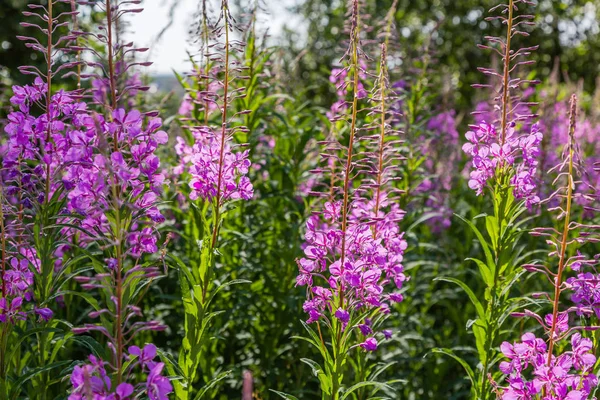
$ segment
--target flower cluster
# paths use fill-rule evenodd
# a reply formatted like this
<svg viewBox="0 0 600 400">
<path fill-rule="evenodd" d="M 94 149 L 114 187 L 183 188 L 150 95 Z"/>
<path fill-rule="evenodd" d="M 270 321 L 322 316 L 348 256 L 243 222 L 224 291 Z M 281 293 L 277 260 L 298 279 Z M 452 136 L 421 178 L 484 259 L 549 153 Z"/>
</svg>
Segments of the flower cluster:
<svg viewBox="0 0 600 400">
<path fill-rule="evenodd" d="M 19 192 L 19 201 L 26 208 L 32 208 L 35 202 L 42 203 L 45 199 L 44 184 L 49 180 L 50 195 L 63 184 L 54 176 L 63 170 L 63 166 L 77 161 L 72 160 L 77 152 L 77 147 L 73 148 L 65 145 L 70 139 L 77 136 L 87 130 L 83 116 L 86 111 L 86 105 L 76 101 L 68 92 L 60 91 L 51 96 L 49 103 L 49 111 L 36 116 L 33 110 L 37 106 L 47 103 L 47 86 L 39 76 L 34 81 L 33 85 L 13 86 L 14 95 L 10 103 L 19 108 L 8 115 L 8 122 L 4 129 L 7 134 L 7 139 L 0 151 L 2 158 L 2 167 L 3 181 L 6 185 L 5 189 L 7 197 L 12 197 Z M 31 163 L 32 167 L 25 163 Z"/>
<path fill-rule="evenodd" d="M 598 257 L 587 257 L 578 250 L 576 254 L 569 256 L 572 246 L 583 246 L 597 241 L 597 225 L 586 224 L 583 220 L 573 223 L 572 200 L 578 197 L 579 182 L 576 178 L 578 156 L 574 133 L 577 102 L 576 97 L 572 95 L 571 102 L 568 142 L 565 146 L 564 158 L 555 169 L 561 179 L 556 179 L 555 183 L 558 187 L 545 202 L 565 203 L 549 208 L 558 212 L 563 225 L 561 231 L 551 227 L 539 227 L 532 230 L 532 235 L 545 237 L 551 249 L 548 259 L 556 259 L 556 264 L 548 262 L 544 265 L 530 264 L 523 266 L 527 271 L 541 273 L 553 284 L 552 294 L 540 293 L 534 295 L 546 297 L 552 303 L 552 312 L 543 318 L 528 310 L 514 315 L 532 317 L 543 327 L 548 341 L 536 338 L 531 332 L 523 336 L 522 343 L 512 346 L 504 342 L 502 352 L 512 361 L 501 363 L 500 368 L 503 373 L 510 376 L 506 379 L 510 386 L 504 390 L 501 398 L 528 398 L 541 394 L 543 400 L 566 399 L 586 400 L 598 383 L 598 379 L 592 373 L 596 358 L 592 351 L 593 345 L 592 340 L 582 337 L 581 332 L 597 330 L 598 326 L 583 326 L 571 325 L 569 318 L 571 314 L 590 316 L 595 312 L 596 301 L 595 296 L 596 275 L 582 271 L 584 266 L 593 268 L 597 263 Z M 561 294 L 566 291 L 572 292 L 571 300 L 577 305 L 563 310 L 561 306 Z M 533 366 L 533 377 L 528 382 L 522 374 L 529 366 Z M 567 352 L 561 343 L 570 336 L 572 350 Z M 567 268 L 577 272 L 578 276 L 565 279 Z"/>
<path fill-rule="evenodd" d="M 164 176 L 160 169 L 160 159 L 154 154 L 159 145 L 168 142 L 167 134 L 159 129 L 162 123 L 159 118 L 152 119 L 144 126 L 142 114 L 135 110 L 127 112 L 121 108 L 112 112 L 112 121 L 105 121 L 101 114 L 85 117 L 84 122 L 89 130 L 85 132 L 75 132 L 63 144 L 68 150 L 67 159 L 72 160 L 62 180 L 68 191 L 68 211 L 84 216 L 81 225 L 90 231 L 108 232 L 108 223 L 105 212 L 111 207 L 113 184 L 122 192 L 131 193 L 132 202 L 128 205 L 133 211 L 141 209 L 147 218 L 156 223 L 164 220 L 157 206 L 164 181 Z M 146 227 L 130 233 L 129 243 L 132 254 L 139 254 L 141 250 L 148 253 L 156 252 L 156 246 L 148 243 L 156 243 L 156 236 Z"/>
<path fill-rule="evenodd" d="M 539 202 L 540 198 L 536 193 L 536 171 L 540 150 L 540 146 L 543 136 L 538 124 L 533 124 L 528 134 L 519 135 L 514 122 L 508 125 L 504 138 L 500 137 L 499 132 L 494 125 L 486 122 L 481 122 L 480 124 L 471 126 L 472 130 L 466 133 L 467 143 L 463 145 L 463 151 L 472 158 L 472 170 L 470 174 L 469 187 L 476 191 L 477 195 L 481 195 L 491 179 L 509 167 L 512 171 L 511 184 L 514 189 L 515 198 L 524 199 L 528 207 Z"/>
<path fill-rule="evenodd" d="M 600 276 L 589 272 L 584 273 L 580 273 L 575 277 L 571 277 L 566 280 L 566 288 L 572 292 L 571 297 L 571 301 L 574 303 L 577 315 L 588 315 L 592 314 L 596 316 L 596 318 L 600 319 Z"/>
<path fill-rule="evenodd" d="M 154 345 L 148 344 L 142 349 L 136 346 L 131 346 L 128 350 L 127 360 L 131 361 L 128 367 L 127 376 L 131 375 L 136 369 L 147 375 L 146 381 L 136 385 L 126 382 L 121 383 L 112 389 L 111 380 L 106 370 L 107 363 L 93 355 L 89 355 L 89 363 L 75 367 L 71 376 L 71 383 L 73 388 L 68 400 L 125 400 L 137 398 L 144 396 L 152 400 L 167 400 L 173 388 L 168 378 L 162 376 L 164 363 L 155 361 L 157 350 Z"/>
<path fill-rule="evenodd" d="M 11 244 L 9 252 L 12 256 L 5 264 L 8 268 L 4 271 L 2 286 L 4 296 L 1 300 L 2 320 L 11 322 L 28 314 L 37 314 L 41 320 L 49 320 L 54 313 L 48 308 L 35 306 L 27 312 L 26 302 L 45 300 L 34 299 L 33 286 L 35 275 L 42 273 L 42 264 L 33 245 L 34 241 L 30 234 L 35 213 L 57 193 L 58 200 L 64 198 L 64 192 L 69 189 L 62 179 L 76 163 L 85 158 L 76 146 L 67 145 L 73 138 L 88 135 L 88 129 L 85 125 L 86 105 L 77 101 L 73 95 L 62 90 L 55 93 L 48 100 L 48 86 L 40 77 L 36 77 L 32 85 L 14 86 L 11 101 L 14 108 L 8 115 L 5 127 L 6 140 L 0 148 L 1 165 L 0 174 L 2 189 L 3 224 L 6 229 L 6 239 Z M 54 264 L 47 263 L 58 271 L 62 266 L 62 257 L 66 248 L 64 244 L 54 248 Z M 64 238 L 69 239 L 72 231 L 64 229 Z M 66 223 L 70 222 L 64 213 L 59 220 Z M 47 111 L 40 114 L 39 109 Z"/>
<path fill-rule="evenodd" d="M 24 256 L 10 258 L 9 268 L 5 271 L 2 284 L 4 297 L 0 298 L 0 322 L 14 324 L 19 320 L 24 320 L 28 314 L 34 314 L 44 321 L 49 321 L 53 316 L 53 311 L 47 307 L 26 307 L 25 302 L 31 302 L 33 299 L 32 287 L 34 280 L 34 274 L 31 268 L 36 268 Z"/>
<path fill-rule="evenodd" d="M 513 344 L 505 341 L 501 346 L 502 353 L 510 361 L 503 361 L 500 365 L 500 370 L 507 375 L 506 381 L 508 386 L 503 388 L 501 398 L 506 400 L 521 399 L 534 399 L 541 395 L 541 400 L 583 400 L 587 398 L 598 383 L 598 379 L 592 372 L 596 359 L 593 350 L 593 344 L 591 340 L 583 337 L 578 333 L 573 334 L 571 338 L 571 350 L 563 352 L 560 356 L 549 355 L 545 341 L 531 333 L 527 333 L 522 336 L 521 341 Z"/>
<path fill-rule="evenodd" d="M 296 285 L 307 286 L 310 294 L 303 307 L 309 318 L 307 322 L 314 323 L 327 313 L 332 314 L 345 325 L 350 319 L 350 313 L 362 313 L 370 309 L 375 309 L 385 314 L 389 313 L 390 303 L 402 302 L 403 296 L 399 291 L 407 279 L 402 263 L 407 244 L 397 225 L 405 213 L 395 204 L 389 204 L 386 196 L 382 196 L 379 212 L 375 215 L 373 201 L 366 201 L 359 198 L 352 205 L 352 212 L 344 239 L 341 227 L 341 202 L 327 202 L 321 215 L 313 215 L 307 222 L 305 257 L 298 260 L 299 272 Z M 377 344 L 370 319 L 366 318 L 358 327 L 361 333 L 368 338 L 360 346 L 370 351 L 376 350 Z M 344 299 L 344 308 L 339 307 L 339 292 Z M 341 254 L 342 240 L 345 240 L 345 253 Z M 317 284 L 313 283 L 316 278 L 323 283 Z M 389 337 L 389 332 L 384 332 L 385 337 Z M 386 286 L 392 286 L 386 292 Z M 388 212 L 382 211 L 387 207 Z"/>
<path fill-rule="evenodd" d="M 212 201 L 213 198 L 218 198 L 221 202 L 231 199 L 242 199 L 247 200 L 253 197 L 253 186 L 249 179 L 246 175 L 251 164 L 248 158 L 249 150 L 234 152 L 229 137 L 223 144 L 220 136 L 207 129 L 205 137 L 194 145 L 190 157 L 190 170 L 191 178 L 189 185 L 192 191 L 190 196 L 191 200 L 199 198 Z"/>
</svg>

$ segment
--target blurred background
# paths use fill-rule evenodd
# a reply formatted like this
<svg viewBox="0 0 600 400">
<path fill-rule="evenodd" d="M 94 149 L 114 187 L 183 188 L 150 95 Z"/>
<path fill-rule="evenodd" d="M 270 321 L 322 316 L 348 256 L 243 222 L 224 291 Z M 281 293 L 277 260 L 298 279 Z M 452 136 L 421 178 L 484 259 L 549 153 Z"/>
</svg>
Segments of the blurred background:
<svg viewBox="0 0 600 400">
<path fill-rule="evenodd" d="M 431 45 L 457 106 L 467 108 L 475 102 L 470 85 L 480 79 L 476 67 L 490 64 L 489 55 L 475 46 L 483 41 L 483 36 L 498 33 L 497 28 L 484 21 L 487 10 L 497 3 L 487 0 L 400 0 L 395 18 L 398 48 L 409 58 L 431 38 Z M 338 0 L 261 0 L 262 13 L 259 24 L 270 37 L 270 44 L 278 46 L 279 55 L 293 70 L 293 74 L 287 75 L 289 82 L 326 82 L 332 65 L 337 61 L 342 43 L 340 39 L 345 19 L 345 2 Z M 537 62 L 536 74 L 543 79 L 554 70 L 559 72 L 559 79 L 581 83 L 587 92 L 594 92 L 600 67 L 600 30 L 599 25 L 600 5 L 597 1 L 575 0 L 539 0 L 536 7 L 537 25 L 527 42 L 541 46 L 534 56 Z M 146 10 L 130 19 L 129 36 L 137 45 L 151 47 L 148 57 L 155 63 L 147 71 L 158 83 L 161 89 L 170 90 L 169 85 L 176 85 L 172 71 L 182 72 L 189 68 L 189 54 L 194 54 L 194 27 L 197 21 L 198 0 L 144 0 L 143 5 Z M 20 65 L 35 63 L 34 56 L 14 37 L 25 32 L 19 25 L 19 15 L 27 0 L 3 0 L 0 4 L 0 64 L 3 80 L 20 81 L 24 79 L 15 68 Z M 374 26 L 383 19 L 393 0 L 366 0 L 365 4 L 370 16 L 368 21 Z M 319 104 L 326 105 L 333 91 L 325 84 L 308 92 Z M 235 9 L 239 15 L 250 9 L 252 1 L 235 0 Z"/>
</svg>

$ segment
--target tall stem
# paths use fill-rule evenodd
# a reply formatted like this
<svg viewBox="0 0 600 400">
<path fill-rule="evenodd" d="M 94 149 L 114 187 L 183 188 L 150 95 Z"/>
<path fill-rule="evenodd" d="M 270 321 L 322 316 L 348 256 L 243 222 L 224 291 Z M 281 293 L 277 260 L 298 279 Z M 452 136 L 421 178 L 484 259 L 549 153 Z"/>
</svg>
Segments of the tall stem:
<svg viewBox="0 0 600 400">
<path fill-rule="evenodd" d="M 110 100 L 111 102 L 110 107 L 113 112 L 117 107 L 117 99 L 115 75 L 114 50 L 113 43 L 113 27 L 114 23 L 113 18 L 111 0 L 106 0 L 107 36 L 107 50 L 108 56 L 109 78 Z M 115 130 L 113 141 L 114 150 L 118 152 L 118 131 Z"/>
<path fill-rule="evenodd" d="M 482 399 L 487 398 L 488 394 L 487 392 L 488 374 L 492 352 L 498 328 L 496 313 L 497 292 L 500 264 L 499 259 L 502 246 L 499 239 L 493 249 L 494 253 L 495 271 L 493 285 L 491 288 L 490 299 L 487 305 L 486 315 L 490 317 L 487 323 L 485 357 L 481 379 L 481 389 L 479 398 Z M 504 218 L 504 212 L 498 207 L 498 215 L 496 215 L 496 219 L 499 226 L 502 226 Z"/>
<path fill-rule="evenodd" d="M 228 96 L 229 90 L 229 77 L 230 71 L 229 60 L 230 56 L 229 39 L 229 22 L 227 14 L 229 13 L 227 1 L 223 0 L 222 8 L 225 32 L 225 40 L 224 79 L 224 86 L 221 133 L 220 140 L 220 148 L 217 190 L 216 197 L 214 203 L 214 222 L 212 236 L 211 248 L 214 249 L 217 247 L 218 234 L 220 226 L 221 189 L 222 191 L 225 145 L 227 134 Z M 208 286 L 208 277 L 204 277 L 203 299 L 205 299 Z"/>
<path fill-rule="evenodd" d="M 346 244 L 346 237 L 348 213 L 348 209 L 350 190 L 350 176 L 352 168 L 353 150 L 356 130 L 357 118 L 358 96 L 359 76 L 358 53 L 359 28 L 358 15 L 358 2 L 354 1 L 353 8 L 354 25 L 351 34 L 351 67 L 353 71 L 353 95 L 352 112 L 350 134 L 347 152 L 347 156 L 344 174 L 343 191 L 342 225 L 341 230 L 342 239 L 341 240 L 341 254 L 340 275 L 343 275 L 345 258 Z M 339 285 L 340 308 L 344 308 L 344 294 L 342 289 L 342 285 Z"/>
<path fill-rule="evenodd" d="M 555 342 L 555 337 L 559 308 L 561 289 L 564 269 L 566 265 L 566 253 L 568 245 L 568 238 L 573 192 L 574 181 L 573 177 L 575 145 L 574 135 L 576 124 L 575 118 L 576 114 L 577 100 L 575 95 L 572 95 L 570 102 L 570 117 L 568 154 L 569 160 L 568 167 L 567 184 L 566 203 L 564 221 L 559 254 L 559 262 L 556 280 L 554 284 L 554 296 L 553 303 L 552 324 L 549 332 L 548 345 L 548 351 L 547 366 L 551 365 L 553 349 Z"/>
<path fill-rule="evenodd" d="M 115 274 L 115 286 L 116 308 L 115 316 L 116 320 L 114 329 L 116 359 L 114 364 L 116 368 L 116 377 L 117 385 L 122 382 L 122 371 L 124 339 L 123 330 L 123 284 L 122 279 L 123 257 L 121 245 L 123 241 L 119 200 L 119 192 L 117 188 L 116 176 L 112 176 L 112 187 L 113 205 L 115 213 L 115 249 L 117 264 Z"/>
<path fill-rule="evenodd" d="M 225 145 L 227 133 L 227 122 L 228 100 L 229 78 L 229 58 L 230 54 L 229 45 L 229 26 L 227 16 L 224 14 L 225 34 L 225 45 L 224 78 L 224 89 L 223 100 L 222 119 L 221 136 L 220 149 L 218 177 L 216 198 L 215 225 L 213 228 L 212 247 L 216 247 L 218 233 L 220 212 L 221 192 L 223 179 L 222 178 L 224 163 L 224 159 Z M 223 9 L 223 13 L 227 14 L 227 4 L 224 2 Z"/>
<path fill-rule="evenodd" d="M 46 134 L 46 144 L 50 143 L 51 139 L 51 130 L 52 126 L 51 119 L 51 107 L 52 85 L 52 63 L 53 41 L 52 39 L 53 35 L 53 0 L 49 0 L 48 3 L 47 39 L 46 58 L 47 66 L 46 81 L 47 85 L 46 102 L 47 127 Z M 44 203 L 48 205 L 50 192 L 50 179 L 51 169 L 50 162 L 47 162 L 46 167 L 45 196 Z"/>
<path fill-rule="evenodd" d="M 4 203 L 3 188 L 0 183 L 0 228 L 1 260 L 0 259 L 1 266 L 1 281 L 2 298 L 6 296 L 6 284 L 5 280 L 6 266 L 7 253 L 6 252 L 6 236 L 4 220 L 4 215 L 3 211 Z"/>
<path fill-rule="evenodd" d="M 510 0 L 508 6 L 507 29 L 507 33 L 505 46 L 503 78 L 502 97 L 501 135 L 501 147 L 505 142 L 508 121 L 508 114 L 510 86 L 509 85 L 510 78 L 509 74 L 510 70 L 511 48 L 512 31 L 513 23 L 514 0 Z"/>
<path fill-rule="evenodd" d="M 77 67 L 77 90 L 81 89 L 81 51 L 77 49 L 76 53 Z M 77 5 L 76 0 L 71 0 L 71 10 L 73 13 L 72 19 L 73 21 L 73 31 L 78 31 L 79 27 L 78 26 L 78 19 L 76 13 L 77 9 Z M 79 40 L 78 35 L 75 40 L 76 45 L 79 46 Z"/>
<path fill-rule="evenodd" d="M 380 83 L 380 94 L 381 98 L 380 105 L 380 132 L 378 154 L 378 163 L 376 183 L 376 193 L 375 197 L 376 201 L 375 208 L 375 217 L 377 220 L 379 212 L 381 197 L 381 188 L 383 175 L 384 161 L 384 144 L 386 127 L 385 126 L 386 122 L 385 94 L 386 86 L 385 82 L 386 76 L 386 43 L 382 44 L 380 73 L 379 77 Z M 377 232 L 377 223 L 375 223 L 373 229 L 373 238 L 376 238 Z"/>
<path fill-rule="evenodd" d="M 209 91 L 210 77 L 209 79 L 210 67 L 210 61 L 208 56 L 205 54 L 202 56 L 205 61 L 205 72 L 204 70 L 205 78 L 205 89 L 207 93 L 205 102 L 204 119 L 204 123 L 206 127 L 208 125 L 209 117 L 209 105 L 210 107 Z M 205 47 L 201 50 L 207 52 L 208 52 L 209 40 L 209 29 L 208 18 L 206 8 L 206 0 L 203 0 L 202 7 L 202 38 Z"/>
</svg>

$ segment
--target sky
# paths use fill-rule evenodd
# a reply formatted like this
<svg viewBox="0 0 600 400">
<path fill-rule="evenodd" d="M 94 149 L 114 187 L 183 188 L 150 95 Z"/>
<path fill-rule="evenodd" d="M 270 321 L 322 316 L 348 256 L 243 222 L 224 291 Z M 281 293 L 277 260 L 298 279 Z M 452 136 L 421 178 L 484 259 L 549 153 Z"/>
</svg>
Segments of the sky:
<svg viewBox="0 0 600 400">
<path fill-rule="evenodd" d="M 145 0 L 143 5 L 145 11 L 130 17 L 131 31 L 128 38 L 134 41 L 138 46 L 151 48 L 150 60 L 155 64 L 148 69 L 151 74 L 171 74 L 173 69 L 179 72 L 184 72 L 189 68 L 186 50 L 194 50 L 189 44 L 188 39 L 190 26 L 193 22 L 193 16 L 197 8 L 198 0 Z M 269 15 L 263 19 L 263 26 L 268 27 L 272 37 L 277 37 L 285 23 L 292 26 L 299 21 L 293 17 L 286 8 L 294 4 L 296 0 L 266 0 L 266 4 Z M 167 24 L 170 7 L 173 1 L 179 2 L 174 15 L 174 23 L 166 32 L 160 41 L 156 42 L 157 35 Z M 213 4 L 221 2 L 213 0 Z"/>
</svg>

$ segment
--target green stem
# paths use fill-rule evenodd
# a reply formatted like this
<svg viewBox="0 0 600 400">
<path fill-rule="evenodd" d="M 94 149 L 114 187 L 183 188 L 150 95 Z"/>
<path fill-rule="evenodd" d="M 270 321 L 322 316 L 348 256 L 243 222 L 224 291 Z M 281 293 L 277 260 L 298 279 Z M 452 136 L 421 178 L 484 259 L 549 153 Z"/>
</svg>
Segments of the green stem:
<svg viewBox="0 0 600 400">
<path fill-rule="evenodd" d="M 494 192 L 494 215 L 497 226 L 498 236 L 497 241 L 492 243 L 492 249 L 494 253 L 494 261 L 495 265 L 493 285 L 490 289 L 490 299 L 487 305 L 486 316 L 488 319 L 486 322 L 486 351 L 485 358 L 482 365 L 483 369 L 481 379 L 479 399 L 486 399 L 489 397 L 488 388 L 488 375 L 490 367 L 490 362 L 499 327 L 498 324 L 498 288 L 500 276 L 501 260 L 501 255 L 504 244 L 502 229 L 504 222 L 507 218 L 506 214 L 506 210 L 501 203 L 497 203 L 497 194 L 501 189 L 501 185 L 497 183 Z M 496 172 L 502 176 L 503 171 Z"/>
</svg>

